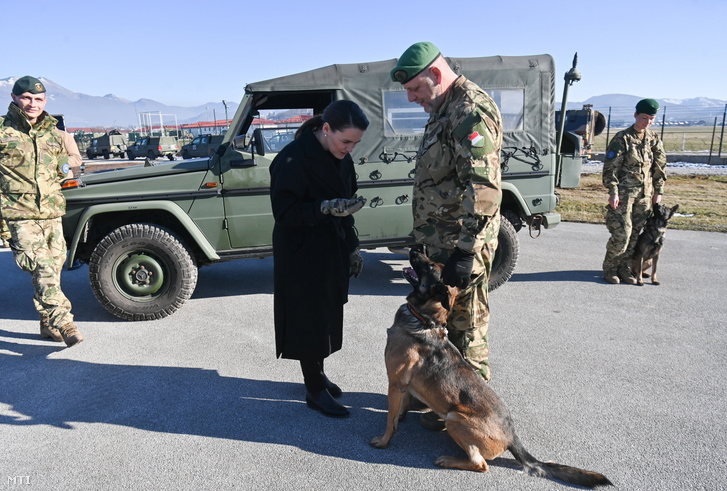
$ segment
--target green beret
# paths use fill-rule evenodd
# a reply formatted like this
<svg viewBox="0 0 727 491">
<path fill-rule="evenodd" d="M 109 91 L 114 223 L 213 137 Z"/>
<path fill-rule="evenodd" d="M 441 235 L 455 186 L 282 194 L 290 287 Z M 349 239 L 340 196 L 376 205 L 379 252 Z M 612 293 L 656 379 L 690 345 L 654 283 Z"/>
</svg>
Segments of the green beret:
<svg viewBox="0 0 727 491">
<path fill-rule="evenodd" d="M 11 92 L 15 95 L 20 95 L 26 92 L 37 94 L 47 92 L 44 86 L 39 79 L 29 76 L 25 76 L 18 79 L 15 83 Z"/>
<path fill-rule="evenodd" d="M 649 99 L 644 99 L 639 101 L 636 106 L 636 113 L 644 113 L 652 116 L 656 115 L 659 108 L 659 104 L 656 100 L 648 98 Z"/>
<path fill-rule="evenodd" d="M 399 59 L 397 65 L 391 70 L 390 74 L 393 81 L 405 84 L 415 77 L 430 65 L 440 54 L 439 49 L 431 43 L 427 42 L 419 42 L 409 47 L 402 55 Z"/>
</svg>

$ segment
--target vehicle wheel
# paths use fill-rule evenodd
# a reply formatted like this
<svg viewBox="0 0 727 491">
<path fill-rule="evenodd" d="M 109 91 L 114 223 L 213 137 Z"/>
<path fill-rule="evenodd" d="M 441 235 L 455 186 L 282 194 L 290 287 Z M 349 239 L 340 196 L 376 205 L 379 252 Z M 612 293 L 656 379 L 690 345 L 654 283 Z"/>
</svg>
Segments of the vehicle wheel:
<svg viewBox="0 0 727 491">
<path fill-rule="evenodd" d="M 170 153 L 168 154 L 167 155 L 168 160 L 173 161 L 175 160 L 175 158 L 174 154 Z"/>
<path fill-rule="evenodd" d="M 189 152 L 186 150 L 185 149 L 182 153 L 182 157 L 185 161 L 186 160 L 191 158 Z"/>
<path fill-rule="evenodd" d="M 510 221 L 503 217 L 501 220 L 500 230 L 498 236 L 498 247 L 496 251 L 491 274 L 489 280 L 489 292 L 494 290 L 509 280 L 514 272 L 519 256 L 519 240 L 514 227 Z"/>
<path fill-rule="evenodd" d="M 121 152 L 118 154 L 118 158 L 119 158 L 123 159 L 125 156 L 125 152 Z"/>
<path fill-rule="evenodd" d="M 129 160 L 133 160 L 135 159 L 135 155 L 130 151 L 127 151 L 127 156 Z"/>
<path fill-rule="evenodd" d="M 149 150 L 147 154 L 147 156 L 150 160 L 154 160 L 157 158 L 152 150 Z"/>
<path fill-rule="evenodd" d="M 92 290 L 99 301 L 110 313 L 124 320 L 150 320 L 164 318 L 177 311 L 192 294 L 196 286 L 198 271 L 194 258 L 179 238 L 169 231 L 153 224 L 133 223 L 118 228 L 107 235 L 98 243 L 89 260 L 89 276 Z"/>
<path fill-rule="evenodd" d="M 89 150 L 87 150 L 87 157 L 88 159 L 93 160 L 94 158 L 94 153 Z"/>
<path fill-rule="evenodd" d="M 520 231 L 523 225 L 523 221 L 519 216 L 514 210 L 507 209 L 501 211 L 501 215 L 503 219 L 507 219 L 513 226 L 516 232 Z"/>
</svg>

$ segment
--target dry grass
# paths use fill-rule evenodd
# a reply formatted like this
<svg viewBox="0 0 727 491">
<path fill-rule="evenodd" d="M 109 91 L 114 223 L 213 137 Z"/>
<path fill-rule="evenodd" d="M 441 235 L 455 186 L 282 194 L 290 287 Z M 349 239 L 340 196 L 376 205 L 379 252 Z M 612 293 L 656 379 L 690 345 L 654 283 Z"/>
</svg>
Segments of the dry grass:
<svg viewBox="0 0 727 491">
<path fill-rule="evenodd" d="M 678 213 L 691 216 L 675 216 L 670 223 L 670 228 L 677 229 L 718 232 L 727 233 L 727 176 L 717 175 L 671 175 L 668 179 L 665 189 L 665 194 L 662 202 L 670 207 L 678 203 L 680 207 Z M 600 174 L 582 175 L 579 189 L 559 189 L 558 192 L 561 196 L 560 203 L 556 210 L 560 213 L 564 221 L 592 223 L 604 223 L 605 209 L 607 202 L 607 193 L 602 184 Z"/>
</svg>

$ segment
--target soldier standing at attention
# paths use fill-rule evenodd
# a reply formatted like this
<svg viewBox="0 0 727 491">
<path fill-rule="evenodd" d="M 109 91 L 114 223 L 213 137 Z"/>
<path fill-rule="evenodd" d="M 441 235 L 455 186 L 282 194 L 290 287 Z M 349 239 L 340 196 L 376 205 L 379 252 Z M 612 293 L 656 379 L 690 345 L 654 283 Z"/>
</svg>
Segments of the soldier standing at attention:
<svg viewBox="0 0 727 491">
<path fill-rule="evenodd" d="M 68 156 L 64 149 L 61 135 L 56 127 L 57 120 L 44 110 L 46 104 L 45 87 L 37 78 L 26 76 L 17 80 L 13 87 L 8 113 L 0 119 L 0 209 L 11 233 L 10 243 L 16 262 L 21 269 L 31 274 L 34 287 L 34 304 L 40 315 L 40 337 L 64 342 L 70 347 L 84 340 L 74 323 L 70 302 L 63 294 L 60 287 L 61 271 L 66 258 L 66 246 L 60 218 L 65 214 L 65 199 L 61 191 L 61 182 L 69 173 Z"/>
<path fill-rule="evenodd" d="M 413 191 L 413 231 L 415 239 L 430 259 L 444 264 L 443 282 L 462 289 L 447 324 L 448 336 L 471 366 L 487 382 L 490 378 L 488 336 L 489 317 L 488 282 L 497 245 L 500 222 L 501 184 L 500 153 L 503 133 L 500 112 L 492 98 L 477 85 L 453 71 L 436 46 L 427 42 L 420 42 L 408 47 L 390 73 L 392 80 L 400 82 L 406 90 L 409 101 L 421 105 L 430 116 L 417 155 Z"/>
<path fill-rule="evenodd" d="M 666 155 L 661 141 L 658 135 L 648 128 L 653 122 L 659 108 L 658 102 L 653 99 L 643 99 L 636 104 L 635 124 L 625 130 L 618 132 L 608 146 L 606 157 L 603 168 L 602 180 L 609 193 L 609 198 L 606 215 L 606 224 L 611 236 L 607 244 L 603 266 L 604 278 L 608 283 L 615 284 L 623 283 L 636 284 L 636 279 L 631 272 L 631 259 L 635 249 L 638 237 L 648 217 L 653 204 L 660 203 L 666 178 Z"/>
</svg>

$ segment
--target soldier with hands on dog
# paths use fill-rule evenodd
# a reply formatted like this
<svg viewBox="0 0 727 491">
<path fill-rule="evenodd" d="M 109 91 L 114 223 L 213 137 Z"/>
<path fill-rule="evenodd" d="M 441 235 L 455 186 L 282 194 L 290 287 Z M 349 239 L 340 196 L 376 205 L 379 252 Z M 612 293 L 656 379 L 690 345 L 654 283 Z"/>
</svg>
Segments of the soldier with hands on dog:
<svg viewBox="0 0 727 491">
<path fill-rule="evenodd" d="M 66 246 L 60 218 L 65 214 L 65 199 L 61 191 L 61 181 L 69 177 L 68 156 L 63 146 L 62 136 L 56 126 L 57 120 L 45 111 L 46 100 L 45 87 L 37 78 L 25 76 L 18 79 L 13 87 L 8 113 L 0 119 L 0 210 L 11 234 L 10 243 L 17 266 L 31 274 L 34 287 L 33 301 L 40 316 L 40 336 L 72 346 L 84 340 L 74 323 L 70 303 L 61 290 L 61 271 L 66 259 Z"/>
<path fill-rule="evenodd" d="M 606 253 L 602 267 L 605 281 L 612 284 L 637 284 L 637 280 L 631 273 L 632 257 L 635 250 L 638 237 L 648 218 L 652 205 L 660 203 L 666 179 L 666 155 L 660 137 L 649 128 L 653 122 L 659 108 L 658 102 L 653 99 L 643 99 L 636 104 L 635 123 L 630 127 L 617 133 L 608 146 L 602 174 L 603 185 L 607 188 L 609 195 L 606 217 L 606 225 L 611 235 L 606 247 Z"/>
<path fill-rule="evenodd" d="M 270 194 L 275 223 L 273 233 L 274 275 L 274 317 L 277 357 L 300 360 L 306 392 L 306 404 L 328 416 L 345 417 L 350 413 L 347 408 L 334 399 L 343 395 L 340 387 L 330 381 L 324 371 L 324 359 L 342 348 L 343 308 L 348 299 L 349 278 L 360 274 L 363 265 L 353 214 L 364 206 L 366 199 L 356 197 L 357 183 L 351 152 L 360 141 L 369 123 L 359 106 L 350 101 L 342 100 L 331 103 L 320 115 L 304 123 L 296 133 L 296 138 L 275 157 L 270 168 L 271 179 Z"/>
<path fill-rule="evenodd" d="M 500 222 L 501 184 L 500 153 L 503 134 L 500 112 L 492 98 L 482 89 L 462 75 L 456 74 L 436 46 L 428 42 L 418 42 L 407 48 L 391 71 L 391 77 L 406 89 L 409 101 L 421 105 L 430 116 L 417 154 L 413 193 L 413 231 L 416 242 L 430 259 L 444 264 L 443 275 L 444 283 L 462 289 L 447 324 L 448 336 L 476 372 L 486 380 L 490 379 L 488 336 L 489 317 L 488 282 L 497 245 Z"/>
</svg>

